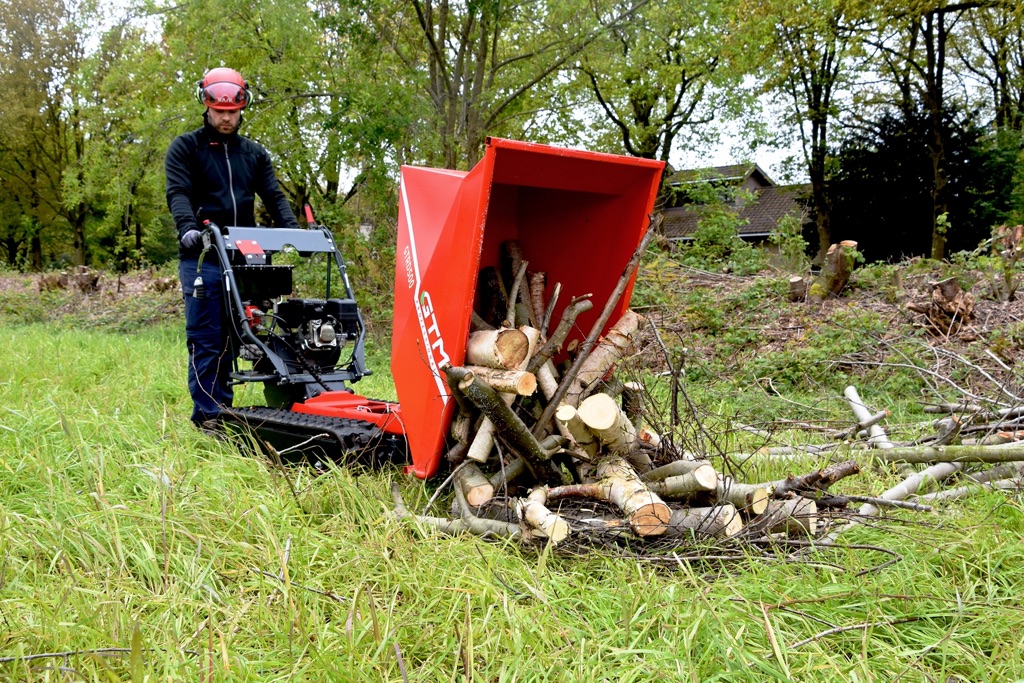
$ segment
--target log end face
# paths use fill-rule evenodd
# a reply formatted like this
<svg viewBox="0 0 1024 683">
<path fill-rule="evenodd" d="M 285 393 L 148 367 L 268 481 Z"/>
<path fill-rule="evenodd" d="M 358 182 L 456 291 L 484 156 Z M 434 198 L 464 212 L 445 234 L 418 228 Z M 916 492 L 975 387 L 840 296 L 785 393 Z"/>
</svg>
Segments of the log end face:
<svg viewBox="0 0 1024 683">
<path fill-rule="evenodd" d="M 643 537 L 659 536 L 665 534 L 672 516 L 671 509 L 664 503 L 654 502 L 637 508 L 629 517 L 629 522 L 634 532 Z"/>
<path fill-rule="evenodd" d="M 747 511 L 752 515 L 758 515 L 762 513 L 767 509 L 770 498 L 767 489 L 758 487 L 749 495 L 747 503 Z"/>
</svg>

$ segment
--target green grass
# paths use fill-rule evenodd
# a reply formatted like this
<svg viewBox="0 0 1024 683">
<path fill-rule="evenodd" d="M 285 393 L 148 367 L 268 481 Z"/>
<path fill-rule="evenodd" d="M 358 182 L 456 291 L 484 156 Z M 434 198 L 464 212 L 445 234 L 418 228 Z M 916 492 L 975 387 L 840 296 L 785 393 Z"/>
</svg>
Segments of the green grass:
<svg viewBox="0 0 1024 683">
<path fill-rule="evenodd" d="M 1019 500 L 1002 493 L 977 497 L 930 514 L 895 512 L 884 525 L 858 527 L 842 537 L 847 549 L 814 554 L 809 562 L 787 558 L 653 563 L 592 552 L 579 556 L 468 537 L 443 537 L 391 518 L 390 483 L 398 480 L 411 510 L 421 510 L 437 483 L 408 479 L 396 469 L 370 473 L 339 469 L 317 478 L 300 469 L 283 473 L 191 429 L 182 333 L 178 324 L 142 328 L 131 334 L 39 324 L 7 327 L 0 334 L 5 356 L 0 384 L 0 659 L 2 680 L 423 681 L 829 681 L 1024 680 L 1018 641 L 1024 625 L 1018 590 L 1024 583 L 1024 515 Z M 372 345 L 369 364 L 379 372 L 355 388 L 369 395 L 390 394 L 386 342 Z M 877 491 L 888 482 L 866 473 L 847 487 Z M 875 545 L 901 555 L 901 561 L 869 573 L 892 556 L 851 544 Z"/>
</svg>

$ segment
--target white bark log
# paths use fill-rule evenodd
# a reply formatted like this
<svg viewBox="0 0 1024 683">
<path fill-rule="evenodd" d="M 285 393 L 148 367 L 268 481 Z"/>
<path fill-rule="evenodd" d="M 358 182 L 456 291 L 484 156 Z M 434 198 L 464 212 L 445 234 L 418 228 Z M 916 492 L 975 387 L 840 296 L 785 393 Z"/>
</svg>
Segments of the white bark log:
<svg viewBox="0 0 1024 683">
<path fill-rule="evenodd" d="M 590 352 L 586 360 L 582 363 L 574 380 L 566 392 L 564 401 L 578 407 L 583 391 L 593 383 L 603 378 L 616 362 L 630 351 L 634 340 L 638 335 L 643 317 L 631 310 L 627 310 L 619 320 L 595 346 Z"/>
<path fill-rule="evenodd" d="M 473 437 L 466 455 L 468 459 L 478 463 L 484 463 L 489 459 L 494 443 L 495 426 L 490 419 L 484 418 Z"/>
<path fill-rule="evenodd" d="M 596 439 L 579 417 L 576 408 L 567 404 L 561 404 L 555 412 L 556 421 L 565 428 L 578 448 L 593 458 L 597 456 L 600 446 Z"/>
<path fill-rule="evenodd" d="M 493 499 L 494 489 L 487 477 L 483 474 L 475 464 L 469 462 L 462 465 L 455 473 L 455 482 L 461 489 L 470 506 L 479 507 Z"/>
<path fill-rule="evenodd" d="M 661 481 L 648 483 L 648 487 L 654 492 L 661 496 L 668 498 L 676 498 L 683 497 L 700 492 L 716 490 L 719 476 L 716 470 L 710 464 L 705 464 L 689 472 L 678 475 L 670 476 Z"/>
<path fill-rule="evenodd" d="M 720 476 L 717 486 L 717 495 L 719 500 L 731 503 L 738 509 L 751 516 L 755 516 L 764 512 L 768 504 L 770 493 L 766 488 L 760 486 L 737 483 L 729 476 Z"/>
<path fill-rule="evenodd" d="M 529 350 L 529 339 L 521 330 L 504 328 L 495 330 L 485 330 L 473 332 L 469 335 L 466 352 L 466 363 L 493 368 L 506 369 L 515 369 L 527 359 Z"/>
<path fill-rule="evenodd" d="M 761 531 L 767 534 L 784 533 L 790 536 L 813 536 L 816 530 L 817 522 L 817 505 L 813 500 L 799 496 L 791 499 L 769 501 L 766 510 L 755 518 L 748 527 L 753 531 Z"/>
<path fill-rule="evenodd" d="M 600 441 L 614 452 L 622 454 L 627 452 L 637 440 L 635 428 L 616 403 L 611 397 L 605 394 L 598 393 L 587 398 L 580 404 L 577 412 L 580 419 L 594 434 Z"/>
<path fill-rule="evenodd" d="M 735 535 L 744 528 L 742 519 L 737 509 L 728 502 L 711 507 L 684 508 L 673 510 L 666 534 L 670 537 L 686 536 L 692 533 L 718 537 L 730 537 Z"/>
<path fill-rule="evenodd" d="M 562 517 L 552 512 L 546 507 L 547 497 L 547 489 L 543 487 L 535 487 L 521 503 L 521 517 L 525 523 L 529 525 L 535 534 L 549 539 L 556 544 L 564 540 L 570 534 L 570 525 Z"/>
<path fill-rule="evenodd" d="M 488 460 L 494 447 L 495 426 L 490 419 L 485 417 L 473 438 L 466 458 L 482 464 Z M 506 369 L 524 372 L 530 356 L 535 350 L 540 335 L 537 329 L 523 326 L 516 330 L 501 330 L 497 332 L 517 332 L 519 336 L 515 337 L 517 344 L 524 342 L 522 357 L 521 357 L 516 367 Z M 505 404 L 511 406 L 517 395 L 513 393 L 503 393 L 501 397 Z M 474 335 L 484 333 L 474 333 L 471 337 L 471 342 Z M 467 362 L 469 359 L 469 353 L 467 348 Z M 516 357 L 520 356 L 516 351 Z"/>
<path fill-rule="evenodd" d="M 599 485 L 607 491 L 607 499 L 624 513 L 634 531 L 641 536 L 663 535 L 671 518 L 671 510 L 658 496 L 649 490 L 636 473 L 623 458 L 613 455 L 602 458 L 597 467 L 597 475 L 600 479 Z"/>
<path fill-rule="evenodd" d="M 497 391 L 524 396 L 532 395 L 536 391 L 538 383 L 535 374 L 517 369 L 513 370 L 490 368 L 483 366 L 466 365 L 465 367 Z"/>
<path fill-rule="evenodd" d="M 869 437 L 868 443 L 876 448 L 885 449 L 890 449 L 896 447 L 888 438 L 884 430 L 877 422 L 871 423 L 872 415 L 861 399 L 856 388 L 851 385 L 844 390 L 844 395 L 854 414 L 860 422 L 870 423 L 868 430 Z"/>
<path fill-rule="evenodd" d="M 641 475 L 644 480 L 649 482 L 658 481 L 663 481 L 669 477 L 678 476 L 690 473 L 700 468 L 709 467 L 714 470 L 709 460 L 676 460 Z"/>
</svg>

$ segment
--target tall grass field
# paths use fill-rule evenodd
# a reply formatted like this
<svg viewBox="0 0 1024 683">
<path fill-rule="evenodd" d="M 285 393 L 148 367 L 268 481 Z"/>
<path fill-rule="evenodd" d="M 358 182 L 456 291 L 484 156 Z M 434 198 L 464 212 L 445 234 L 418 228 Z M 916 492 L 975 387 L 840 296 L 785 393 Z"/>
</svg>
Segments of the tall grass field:
<svg viewBox="0 0 1024 683">
<path fill-rule="evenodd" d="M 1024 680 L 1024 539 L 1024 510 L 1012 492 L 984 493 L 925 513 L 899 510 L 842 534 L 839 548 L 798 556 L 784 549 L 768 554 L 710 548 L 651 561 L 621 551 L 569 553 L 560 548 L 528 547 L 471 536 L 447 537 L 392 516 L 391 482 L 398 482 L 410 509 L 419 512 L 441 482 L 410 479 L 396 467 L 374 472 L 338 468 L 316 478 L 301 468 L 279 470 L 190 425 L 182 325 L 174 321 L 123 332 L 48 323 L 7 325 L 0 333 L 0 677 L 10 681 L 617 681 L 878 681 L 999 682 Z M 376 375 L 355 388 L 370 396 L 391 397 L 385 339 L 368 354 Z M 843 485 L 877 493 L 891 485 L 884 474 L 867 472 Z M 239 403 L 259 402 L 258 396 L 240 391 Z"/>
</svg>

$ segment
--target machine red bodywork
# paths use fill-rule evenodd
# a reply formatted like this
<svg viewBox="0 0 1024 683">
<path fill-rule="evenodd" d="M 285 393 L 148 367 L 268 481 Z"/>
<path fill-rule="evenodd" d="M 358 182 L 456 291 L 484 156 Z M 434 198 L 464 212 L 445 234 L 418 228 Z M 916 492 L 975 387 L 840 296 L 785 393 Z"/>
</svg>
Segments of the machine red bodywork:
<svg viewBox="0 0 1024 683">
<path fill-rule="evenodd" d="M 551 324 L 556 324 L 566 303 L 573 297 L 590 292 L 595 307 L 578 318 L 576 338 L 583 338 L 594 324 L 647 228 L 664 166 L 663 162 L 490 138 L 483 159 L 469 172 L 403 166 L 400 191 L 392 349 L 392 372 L 401 407 L 370 401 L 351 395 L 347 406 L 361 419 L 379 419 L 381 428 L 404 430 L 413 461 L 408 470 L 423 479 L 437 472 L 454 406 L 441 370 L 445 363 L 463 364 L 480 268 L 498 265 L 501 242 L 516 239 L 531 270 L 545 272 L 549 297 L 555 283 L 562 283 L 562 293 Z M 633 280 L 609 320 L 612 325 L 629 306 Z M 328 394 L 292 408 L 301 412 L 317 412 L 318 399 L 346 401 Z"/>
<path fill-rule="evenodd" d="M 294 405 L 290 408 L 294 412 L 357 420 L 374 424 L 384 432 L 389 434 L 404 435 L 405 433 L 399 404 L 365 397 L 357 394 L 336 391 L 328 392 Z"/>
</svg>

